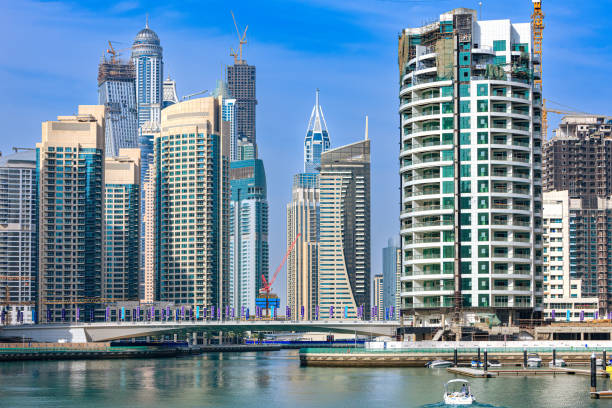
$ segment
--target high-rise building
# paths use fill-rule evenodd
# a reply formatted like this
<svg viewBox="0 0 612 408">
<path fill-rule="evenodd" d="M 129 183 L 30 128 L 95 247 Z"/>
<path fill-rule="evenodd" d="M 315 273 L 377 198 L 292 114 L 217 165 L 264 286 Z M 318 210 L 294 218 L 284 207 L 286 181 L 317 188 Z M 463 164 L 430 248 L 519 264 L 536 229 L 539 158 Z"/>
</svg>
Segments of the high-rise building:
<svg viewBox="0 0 612 408">
<path fill-rule="evenodd" d="M 612 190 L 612 121 L 610 117 L 587 115 L 571 115 L 563 118 L 553 137 L 544 144 L 544 191 L 562 194 L 565 189 L 569 198 L 570 235 L 569 241 L 570 276 L 574 279 L 579 279 L 581 284 L 581 295 L 587 297 L 598 296 L 598 310 L 601 315 L 611 311 L 612 291 L 612 245 L 610 241 L 612 234 L 612 216 L 610 209 Z"/>
<path fill-rule="evenodd" d="M 230 213 L 230 227 L 229 304 L 237 310 L 248 309 L 254 312 L 256 298 L 262 286 L 262 275 L 268 279 L 269 260 L 268 237 L 268 209 L 266 180 L 263 162 L 258 159 L 232 161 L 230 166 L 231 190 Z"/>
<path fill-rule="evenodd" d="M 163 82 L 163 89 L 162 104 L 161 109 L 166 108 L 166 107 L 179 102 L 179 101 L 176 89 L 176 81 L 174 80 L 168 75 L 166 79 Z"/>
<path fill-rule="evenodd" d="M 304 172 L 309 173 L 318 172 L 321 164 L 321 154 L 329 150 L 331 145 L 326 123 L 319 101 L 319 91 L 317 88 L 315 102 L 307 128 L 307 133 L 304 142 Z"/>
<path fill-rule="evenodd" d="M 398 310 L 397 304 L 399 277 L 397 265 L 398 247 L 395 239 L 389 238 L 387 247 L 383 248 L 382 252 L 383 264 L 383 274 L 384 278 L 382 303 L 383 302 L 384 309 L 393 310 L 395 315 Z"/>
<path fill-rule="evenodd" d="M 158 291 L 155 261 L 156 199 L 155 193 L 156 189 L 155 179 L 156 173 L 154 145 L 156 137 L 159 136 L 160 130 L 158 126 L 148 122 L 141 127 L 139 147 L 141 153 L 140 162 L 140 256 L 139 297 L 145 302 L 149 303 L 157 300 L 159 295 Z"/>
<path fill-rule="evenodd" d="M 475 10 L 459 8 L 440 15 L 439 21 L 420 27 L 404 29 L 399 38 L 399 58 L 401 142 L 400 163 L 401 185 L 401 231 L 403 266 L 401 281 L 402 312 L 427 323 L 438 322 L 452 310 L 467 320 L 480 310 L 495 311 L 502 321 L 509 322 L 519 318 L 537 318 L 542 310 L 542 179 L 541 93 L 533 68 L 540 62 L 533 52 L 530 24 L 501 20 L 477 21 Z"/>
<path fill-rule="evenodd" d="M 236 138 L 245 137 L 256 147 L 256 107 L 257 103 L 256 94 L 256 66 L 248 65 L 245 60 L 240 59 L 235 61 L 234 65 L 227 66 L 226 74 L 227 86 L 231 98 L 235 99 Z"/>
<path fill-rule="evenodd" d="M 319 235 L 319 193 L 318 174 L 314 173 L 307 174 L 301 173 L 294 176 L 292 191 L 292 201 L 287 206 L 287 250 L 297 238 L 294 250 L 290 252 L 287 261 L 287 305 L 291 310 L 291 314 L 295 319 L 306 320 L 313 320 L 316 316 L 316 308 L 318 304 L 318 257 Z"/>
<path fill-rule="evenodd" d="M 140 31 L 135 38 L 132 48 L 132 52 L 131 59 L 136 71 L 136 97 L 138 120 L 138 126 L 141 126 L 150 121 L 155 124 L 159 124 L 163 97 L 163 70 L 162 49 L 159 38 L 155 32 L 148 27 L 148 20 L 145 28 Z"/>
<path fill-rule="evenodd" d="M 569 197 L 568 190 L 543 193 L 544 252 L 543 261 L 544 283 L 543 287 L 544 299 L 544 309 L 543 318 L 548 319 L 553 319 L 553 310 L 556 318 L 566 320 L 569 314 L 569 321 L 580 321 L 581 313 L 585 319 L 593 319 L 598 308 L 598 299 L 595 285 L 589 285 L 590 279 L 583 280 L 591 294 L 584 297 L 582 292 L 583 282 L 577 274 L 575 269 L 577 264 L 584 265 L 587 269 L 590 265 L 588 257 L 577 257 L 582 251 L 578 251 L 577 247 L 586 248 L 591 245 L 586 243 L 591 240 L 590 217 L 586 217 L 585 222 L 579 221 L 576 214 L 583 212 L 581 200 L 577 198 L 573 199 Z M 598 233 L 596 221 L 591 229 Z M 606 199 L 606 207 L 612 207 Z M 576 228 L 579 224 L 588 228 Z"/>
<path fill-rule="evenodd" d="M 544 143 L 543 152 L 543 177 L 544 191 L 554 191 L 569 190 L 569 197 L 582 199 L 585 208 L 596 207 L 598 198 L 604 198 L 612 195 L 612 117 L 585 115 L 571 115 L 563 117 L 558 129 L 556 129 L 552 138 Z"/>
<path fill-rule="evenodd" d="M 370 309 L 370 142 L 367 138 L 361 141 L 330 150 L 321 155 L 320 192 L 320 234 L 319 249 L 318 294 L 321 318 L 358 318 L 358 308 L 363 307 L 364 316 L 368 317 Z"/>
<path fill-rule="evenodd" d="M 105 184 L 104 196 L 105 200 L 104 211 L 105 215 L 105 243 L 104 248 L 105 254 L 104 271 L 102 275 L 102 292 L 104 298 L 114 301 L 139 301 L 139 269 L 140 247 L 139 233 L 140 213 L 140 148 L 120 149 L 118 156 L 105 159 L 105 168 L 104 172 Z"/>
<path fill-rule="evenodd" d="M 0 313 L 4 318 L 4 323 L 15 323 L 22 320 L 26 323 L 31 323 L 36 320 L 35 308 L 38 255 L 37 247 L 38 243 L 36 216 L 36 151 L 26 149 L 0 158 L 0 215 Z"/>
<path fill-rule="evenodd" d="M 138 144 L 138 121 L 135 86 L 136 73 L 132 62 L 122 62 L 113 55 L 111 59 L 103 59 L 99 65 L 98 76 L 98 104 L 106 106 L 106 130 L 105 153 L 106 157 L 112 157 L 118 155 L 119 150 L 123 148 L 135 148 Z"/>
<path fill-rule="evenodd" d="M 229 133 L 227 124 L 221 118 L 222 98 L 205 97 L 183 101 L 162 110 L 161 133 L 155 140 L 157 213 L 156 240 L 157 255 L 156 261 L 159 278 L 159 300 L 194 307 L 227 306 L 229 293 L 229 207 L 230 191 L 229 168 Z"/>
<path fill-rule="evenodd" d="M 237 146 L 238 141 L 237 139 L 236 116 L 236 99 L 232 98 L 227 85 L 223 80 L 217 80 L 217 85 L 215 90 L 213 91 L 212 96 L 219 97 L 219 96 L 223 98 L 222 116 L 224 121 L 229 122 L 230 132 L 230 160 L 242 160 L 237 152 L 238 147 Z M 246 136 L 244 136 L 245 140 Z"/>
<path fill-rule="evenodd" d="M 59 116 L 56 121 L 42 122 L 42 140 L 37 145 L 37 201 L 39 208 L 39 241 L 38 322 L 90 320 L 97 303 L 83 303 L 90 299 L 100 298 L 102 293 L 101 277 L 104 266 L 104 153 L 105 131 L 105 107 L 101 105 L 80 105 L 76 116 Z"/>
<path fill-rule="evenodd" d="M 383 302 L 384 292 L 384 276 L 380 274 L 374 275 L 373 302 L 373 306 L 377 307 L 376 315 L 371 317 L 372 319 L 383 320 L 385 311 L 384 300 Z"/>
</svg>

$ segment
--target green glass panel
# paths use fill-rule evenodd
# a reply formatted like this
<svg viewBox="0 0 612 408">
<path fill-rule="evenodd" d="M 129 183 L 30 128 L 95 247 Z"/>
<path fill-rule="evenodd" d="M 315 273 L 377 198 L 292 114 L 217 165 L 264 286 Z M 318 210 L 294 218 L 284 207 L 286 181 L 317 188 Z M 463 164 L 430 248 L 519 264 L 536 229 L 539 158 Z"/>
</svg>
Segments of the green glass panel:
<svg viewBox="0 0 612 408">
<path fill-rule="evenodd" d="M 454 175 L 454 166 L 450 165 L 448 166 L 443 166 L 442 169 L 442 177 L 446 178 L 447 177 L 453 177 Z"/>
<path fill-rule="evenodd" d="M 489 230 L 487 229 L 478 229 L 478 240 L 481 241 L 489 241 Z"/>
<path fill-rule="evenodd" d="M 489 257 L 489 246 L 487 245 L 479 245 L 478 248 L 478 257 Z"/>
<path fill-rule="evenodd" d="M 478 197 L 478 208 L 481 209 L 488 209 L 489 207 L 489 198 L 487 197 Z"/>
<path fill-rule="evenodd" d="M 477 169 L 478 167 L 478 175 L 479 177 L 483 177 L 488 176 L 488 165 L 486 164 L 478 164 Z"/>
<path fill-rule="evenodd" d="M 442 193 L 445 194 L 450 194 L 454 193 L 454 182 L 452 181 L 445 181 L 444 180 L 442 188 L 443 187 Z"/>
<path fill-rule="evenodd" d="M 461 189 L 461 193 L 471 193 L 471 181 L 468 180 L 464 180 L 460 182 Z"/>
<path fill-rule="evenodd" d="M 478 281 L 478 290 L 489 290 L 489 279 L 487 278 L 479 278 Z"/>
<path fill-rule="evenodd" d="M 488 274 L 489 272 L 489 262 L 487 261 L 479 261 L 478 264 L 478 273 L 481 274 Z"/>
<path fill-rule="evenodd" d="M 486 132 L 478 132 L 477 136 L 477 140 L 478 144 L 487 144 L 488 142 L 488 133 Z"/>
<path fill-rule="evenodd" d="M 477 87 L 477 96 L 488 96 L 488 84 L 478 84 Z"/>
</svg>

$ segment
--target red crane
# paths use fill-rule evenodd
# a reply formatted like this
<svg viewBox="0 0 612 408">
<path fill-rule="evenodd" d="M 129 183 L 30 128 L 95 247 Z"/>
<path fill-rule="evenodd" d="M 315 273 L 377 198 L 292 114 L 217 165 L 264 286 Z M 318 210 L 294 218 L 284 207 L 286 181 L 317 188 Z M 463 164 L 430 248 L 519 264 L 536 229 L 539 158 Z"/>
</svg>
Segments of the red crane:
<svg viewBox="0 0 612 408">
<path fill-rule="evenodd" d="M 284 265 L 295 246 L 297 241 L 301 235 L 301 233 L 298 233 L 286 253 L 280 264 L 277 268 L 271 280 L 268 282 L 264 274 L 262 274 L 263 287 L 260 290 L 260 294 L 265 294 L 270 295 L 271 287 L 278 275 L 278 274 Z"/>
</svg>

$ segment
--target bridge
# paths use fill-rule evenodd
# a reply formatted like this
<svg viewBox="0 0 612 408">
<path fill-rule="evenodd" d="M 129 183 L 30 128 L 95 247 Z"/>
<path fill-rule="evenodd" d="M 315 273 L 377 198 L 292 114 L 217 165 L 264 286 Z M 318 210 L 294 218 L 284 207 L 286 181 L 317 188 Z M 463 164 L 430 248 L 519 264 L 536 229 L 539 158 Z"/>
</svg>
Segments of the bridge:
<svg viewBox="0 0 612 408">
<path fill-rule="evenodd" d="M 243 332 L 247 331 L 264 332 L 300 332 L 343 333 L 373 336 L 395 336 L 397 329 L 401 326 L 398 321 L 329 320 L 301 321 L 269 320 L 218 320 L 208 321 L 187 320 L 183 321 L 128 321 L 88 323 L 29 324 L 5 326 L 0 327 L 0 337 L 9 338 L 21 338 L 37 342 L 70 342 L 77 343 L 109 341 L 139 337 L 194 333 Z"/>
</svg>

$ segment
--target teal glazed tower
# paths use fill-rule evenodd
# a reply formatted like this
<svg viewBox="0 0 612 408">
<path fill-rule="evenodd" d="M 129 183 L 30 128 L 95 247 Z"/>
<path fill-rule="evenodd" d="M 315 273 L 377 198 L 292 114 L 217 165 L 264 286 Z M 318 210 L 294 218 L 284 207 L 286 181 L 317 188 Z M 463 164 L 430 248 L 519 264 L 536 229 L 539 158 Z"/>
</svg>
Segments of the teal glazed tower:
<svg viewBox="0 0 612 408">
<path fill-rule="evenodd" d="M 254 312 L 256 298 L 262 286 L 262 275 L 268 279 L 269 260 L 268 237 L 268 206 L 266 188 L 266 178 L 263 162 L 259 159 L 233 161 L 230 166 L 231 190 L 230 213 L 230 256 L 229 301 L 231 306 L 240 311 L 244 308 Z"/>
<path fill-rule="evenodd" d="M 304 173 L 314 173 L 319 171 L 321 160 L 321 154 L 330 149 L 330 140 L 324 116 L 319 101 L 319 91 L 317 88 L 316 95 L 316 100 L 310 118 L 304 143 Z"/>
<path fill-rule="evenodd" d="M 135 38 L 132 48 L 132 53 L 131 57 L 136 75 L 136 97 L 138 120 L 138 126 L 140 127 L 147 122 L 151 122 L 155 124 L 159 124 L 161 118 L 160 114 L 163 100 L 163 68 L 162 49 L 159 38 L 155 32 L 149 28 L 147 20 L 145 28 L 140 31 Z"/>
<path fill-rule="evenodd" d="M 401 301 L 402 314 L 413 317 L 416 324 L 444 324 L 443 320 L 454 314 L 465 322 L 474 321 L 480 313 L 495 313 L 502 322 L 511 324 L 520 319 L 538 318 L 542 313 L 543 249 L 542 209 L 542 98 L 537 67 L 541 62 L 534 52 L 530 23 L 512 23 L 509 19 L 478 21 L 475 10 L 460 8 L 441 14 L 439 20 L 425 26 L 404 29 L 399 37 L 400 157 L 401 196 L 400 230 L 402 254 Z"/>
</svg>

